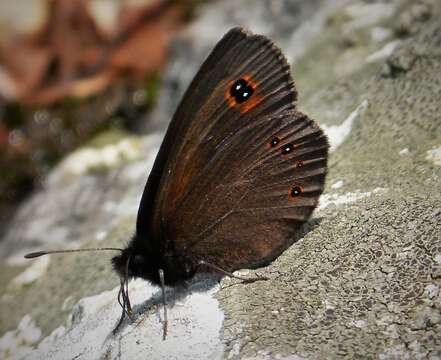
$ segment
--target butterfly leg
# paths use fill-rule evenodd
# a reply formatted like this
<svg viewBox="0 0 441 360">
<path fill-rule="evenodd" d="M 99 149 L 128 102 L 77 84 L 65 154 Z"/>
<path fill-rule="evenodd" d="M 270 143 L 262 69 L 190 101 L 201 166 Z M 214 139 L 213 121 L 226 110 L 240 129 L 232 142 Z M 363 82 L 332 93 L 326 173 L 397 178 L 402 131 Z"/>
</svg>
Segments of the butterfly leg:
<svg viewBox="0 0 441 360">
<path fill-rule="evenodd" d="M 251 278 L 236 275 L 221 268 L 216 265 L 207 262 L 203 260 L 199 260 L 198 265 L 199 266 L 205 266 L 211 268 L 211 269 L 223 274 L 232 278 L 235 278 L 241 280 L 245 283 L 252 283 L 258 281 L 269 280 L 269 278 L 262 276 L 258 276 Z"/>
<path fill-rule="evenodd" d="M 122 309 L 122 313 L 119 321 L 113 330 L 113 334 L 115 335 L 120 327 L 124 320 L 126 315 L 130 318 L 131 321 L 133 321 L 132 312 L 132 310 L 128 293 L 128 277 L 127 275 L 123 278 L 121 278 L 120 283 L 120 287 L 117 299 L 119 304 L 120 305 Z"/>
<path fill-rule="evenodd" d="M 164 271 L 161 269 L 159 269 L 159 276 L 161 285 L 163 302 L 164 317 L 163 330 L 163 340 L 165 340 L 167 335 L 167 331 L 168 321 L 167 316 L 166 297 L 165 285 L 164 276 Z"/>
</svg>

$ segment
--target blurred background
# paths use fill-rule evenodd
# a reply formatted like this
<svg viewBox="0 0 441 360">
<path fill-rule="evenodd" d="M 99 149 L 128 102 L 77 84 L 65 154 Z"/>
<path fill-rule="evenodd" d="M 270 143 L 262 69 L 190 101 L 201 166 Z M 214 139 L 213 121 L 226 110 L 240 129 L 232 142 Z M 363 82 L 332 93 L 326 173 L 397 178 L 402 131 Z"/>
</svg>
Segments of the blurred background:
<svg viewBox="0 0 441 360">
<path fill-rule="evenodd" d="M 0 2 L 0 169 L 0 237 L 18 203 L 35 188 L 39 186 L 49 171 L 63 156 L 103 131 L 138 131 L 147 124 L 140 124 L 156 101 L 158 86 L 167 57 L 167 48 L 170 40 L 192 17 L 196 8 L 202 2 L 194 0 L 174 1 L 150 0 L 22 0 Z"/>
</svg>

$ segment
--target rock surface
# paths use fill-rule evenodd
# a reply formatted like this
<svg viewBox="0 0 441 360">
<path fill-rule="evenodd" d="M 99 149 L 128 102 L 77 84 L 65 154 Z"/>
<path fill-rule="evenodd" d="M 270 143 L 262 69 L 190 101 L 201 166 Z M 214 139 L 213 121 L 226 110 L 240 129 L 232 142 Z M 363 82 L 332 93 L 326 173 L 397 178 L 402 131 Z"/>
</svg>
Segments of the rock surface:
<svg viewBox="0 0 441 360">
<path fill-rule="evenodd" d="M 195 21 L 174 44 L 160 102 L 146 128 L 161 129 L 204 56 L 225 31 L 236 23 L 273 37 L 293 63 L 293 71 L 299 93 L 299 107 L 325 127 L 333 145 L 326 190 L 304 237 L 269 266 L 258 271 L 272 280 L 247 284 L 224 278 L 220 284 L 202 275 L 189 282 L 188 287 L 167 292 L 169 303 L 169 338 L 161 341 L 162 315 L 159 290 L 136 280 L 129 285 L 135 306 L 136 322 L 125 322 L 119 335 L 113 337 L 111 332 L 121 313 L 116 300 L 118 278 L 111 272 L 108 253 L 66 257 L 54 256 L 49 261 L 31 264 L 20 261 L 20 255 L 31 249 L 79 246 L 122 246 L 132 232 L 139 197 L 160 140 L 158 135 L 150 135 L 93 152 L 93 160 L 83 155 L 80 169 L 71 167 L 68 158 L 47 179 L 46 186 L 31 197 L 11 222 L 10 229 L 0 245 L 2 257 L 1 276 L 0 359 L 19 359 L 177 358 L 280 359 L 344 359 L 367 358 L 392 359 L 441 359 L 441 148 L 441 4 L 436 1 L 415 1 L 398 0 L 386 2 L 356 1 L 230 1 L 208 3 Z"/>
</svg>

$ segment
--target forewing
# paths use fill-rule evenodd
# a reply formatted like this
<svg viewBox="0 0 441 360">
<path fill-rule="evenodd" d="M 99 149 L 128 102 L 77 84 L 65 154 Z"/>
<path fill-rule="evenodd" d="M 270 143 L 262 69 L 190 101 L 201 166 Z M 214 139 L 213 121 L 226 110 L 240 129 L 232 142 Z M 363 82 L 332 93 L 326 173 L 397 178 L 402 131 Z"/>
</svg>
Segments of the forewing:
<svg viewBox="0 0 441 360">
<path fill-rule="evenodd" d="M 310 215 L 323 188 L 327 149 L 326 138 L 312 121 L 295 110 L 296 93 L 288 64 L 278 48 L 266 37 L 247 33 L 237 27 L 225 35 L 204 63 L 189 88 L 172 120 L 145 189 L 138 216 L 137 231 L 139 238 L 148 238 L 151 246 L 159 254 L 198 257 L 228 269 L 254 266 L 273 258 L 290 244 L 301 223 Z M 231 89 L 237 80 L 244 80 L 253 90 L 252 95 L 244 101 L 236 101 Z M 283 155 L 282 146 L 293 145 L 293 151 Z M 294 199 L 290 194 L 297 185 L 301 194 Z M 230 249 L 235 255 L 225 257 L 225 249 Z"/>
<path fill-rule="evenodd" d="M 200 110 L 210 101 L 216 85 L 226 77 L 225 66 L 226 59 L 231 58 L 232 54 L 237 55 L 238 50 L 235 46 L 241 44 L 245 45 L 250 43 L 250 35 L 241 28 L 234 28 L 227 33 L 218 43 L 204 62 L 188 88 L 170 123 L 145 187 L 140 204 L 137 218 L 136 231 L 139 242 L 138 246 L 145 247 L 147 251 L 159 254 L 166 243 L 163 237 L 163 220 L 173 215 L 173 207 L 176 201 L 176 183 L 184 183 L 183 175 L 186 170 L 189 179 L 188 160 L 194 152 L 190 143 L 196 142 L 199 138 L 191 138 L 195 132 L 195 128 L 205 127 L 208 120 Z"/>
</svg>

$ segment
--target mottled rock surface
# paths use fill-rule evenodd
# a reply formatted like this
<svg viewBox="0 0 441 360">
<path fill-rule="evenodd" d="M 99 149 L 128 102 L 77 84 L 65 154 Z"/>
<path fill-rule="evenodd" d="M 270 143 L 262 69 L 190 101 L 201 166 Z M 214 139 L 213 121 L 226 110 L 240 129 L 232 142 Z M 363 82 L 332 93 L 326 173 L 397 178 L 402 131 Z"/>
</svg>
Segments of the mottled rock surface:
<svg viewBox="0 0 441 360">
<path fill-rule="evenodd" d="M 18 259 L 27 250 L 48 247 L 121 245 L 129 238 L 134 225 L 137 203 L 160 140 L 159 136 L 149 135 L 122 145 L 120 140 L 113 146 L 81 158 L 82 167 L 73 167 L 68 159 L 52 172 L 44 188 L 31 197 L 11 222 L 10 229 L 0 245 L 2 257 L 1 278 L 0 357 L 7 359 L 67 358 L 90 359 L 184 358 L 273 359 L 441 359 L 441 65 L 441 4 L 437 1 L 325 1 L 254 1 L 216 1 L 207 5 L 194 22 L 174 44 L 159 103 L 146 128 L 161 129 L 204 56 L 225 31 L 236 23 L 274 37 L 292 63 L 299 94 L 299 108 L 319 121 L 329 134 L 333 147 L 326 190 L 319 207 L 306 227 L 306 235 L 269 266 L 256 271 L 270 277 L 269 281 L 245 284 L 226 278 L 218 286 L 215 279 L 199 276 L 184 288 L 168 292 L 170 328 L 168 341 L 162 341 L 160 292 L 139 280 L 130 284 L 137 316 L 134 324 L 126 322 L 119 336 L 112 336 L 111 331 L 120 315 L 116 299 L 118 279 L 111 272 L 108 253 L 56 258 L 30 265 Z"/>
</svg>

